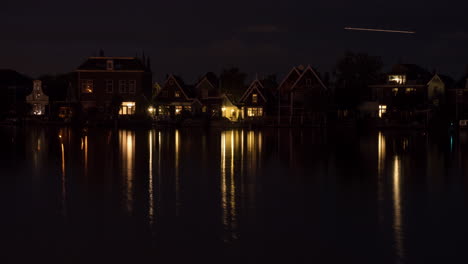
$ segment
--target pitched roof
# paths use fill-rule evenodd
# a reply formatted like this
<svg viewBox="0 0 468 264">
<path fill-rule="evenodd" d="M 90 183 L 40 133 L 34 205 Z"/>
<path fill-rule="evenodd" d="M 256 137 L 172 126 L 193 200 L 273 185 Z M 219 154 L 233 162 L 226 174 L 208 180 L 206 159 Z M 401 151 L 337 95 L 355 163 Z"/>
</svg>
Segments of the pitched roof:
<svg viewBox="0 0 468 264">
<path fill-rule="evenodd" d="M 207 73 L 201 77 L 195 86 L 197 86 L 202 83 L 202 82 L 206 80 L 207 81 L 216 89 L 220 88 L 219 87 L 219 78 L 213 72 L 209 72 Z"/>
<path fill-rule="evenodd" d="M 114 71 L 146 71 L 148 70 L 144 64 L 139 58 L 133 57 L 89 57 L 86 61 L 77 68 L 77 71 L 103 71 L 107 70 L 107 60 L 113 60 L 114 64 Z"/>
<path fill-rule="evenodd" d="M 437 74 L 434 75 L 429 82 L 433 80 L 436 76 L 444 83 L 445 87 L 449 89 L 453 87 L 455 84 L 455 83 L 454 79 L 449 76 L 437 73 Z"/>
<path fill-rule="evenodd" d="M 292 84 L 291 90 L 294 90 L 295 87 L 306 73 L 308 72 L 306 71 L 311 71 L 318 81 L 322 87 L 326 90 L 328 90 L 328 89 L 324 84 L 321 79 L 313 68 L 309 65 L 308 65 L 306 69 L 302 71 L 302 73 L 293 85 Z"/>
<path fill-rule="evenodd" d="M 298 69 L 298 67 L 293 67 L 288 74 L 284 77 L 282 82 L 278 85 L 278 89 L 280 89 L 282 86 L 288 79 L 293 73 L 295 73 L 299 76 L 297 77 L 298 79 L 301 75 L 302 74 L 301 70 Z"/>
</svg>

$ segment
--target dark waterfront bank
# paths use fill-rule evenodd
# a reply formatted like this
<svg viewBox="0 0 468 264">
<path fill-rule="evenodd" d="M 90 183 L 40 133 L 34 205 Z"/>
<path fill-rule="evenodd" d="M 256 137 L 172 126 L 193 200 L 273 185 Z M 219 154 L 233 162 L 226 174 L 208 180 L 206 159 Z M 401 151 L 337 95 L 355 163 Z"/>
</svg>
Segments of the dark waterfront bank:
<svg viewBox="0 0 468 264">
<path fill-rule="evenodd" d="M 233 263 L 301 262 L 338 263 L 458 263 L 467 261 L 468 180 L 466 164 L 468 139 L 466 130 L 456 134 L 416 131 L 385 131 L 359 132 L 355 129 L 340 129 L 328 132 L 318 129 L 261 129 L 177 128 L 118 130 L 99 128 L 78 129 L 59 127 L 0 127 L 0 169 L 2 194 L 8 198 L 1 222 L 4 228 L 2 253 L 5 263 L 29 263 L 33 261 L 45 261 L 49 263 L 146 263 L 150 261 L 211 261 Z"/>
</svg>

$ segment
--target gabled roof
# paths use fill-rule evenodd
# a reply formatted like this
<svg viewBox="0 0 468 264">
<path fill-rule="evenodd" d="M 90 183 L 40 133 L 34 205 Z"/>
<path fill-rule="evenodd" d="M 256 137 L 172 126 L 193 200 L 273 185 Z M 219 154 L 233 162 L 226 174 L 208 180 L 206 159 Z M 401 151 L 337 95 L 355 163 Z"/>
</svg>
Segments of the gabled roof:
<svg viewBox="0 0 468 264">
<path fill-rule="evenodd" d="M 309 65 L 308 65 L 306 69 L 303 71 L 301 75 L 292 86 L 291 89 L 292 90 L 294 90 L 296 85 L 298 84 L 298 83 L 308 71 L 311 71 L 318 81 L 322 87 L 326 90 L 328 90 L 328 89 L 324 84 L 313 68 Z"/>
<path fill-rule="evenodd" d="M 194 97 L 194 87 L 192 86 L 185 85 L 182 79 L 182 78 L 179 77 L 171 74 L 172 75 L 169 75 L 160 92 L 167 86 L 169 81 L 172 80 L 173 80 L 177 87 L 178 86 L 182 92 L 184 96 L 187 100 L 195 98 Z"/>
<path fill-rule="evenodd" d="M 428 84 L 434 80 L 435 78 L 439 78 L 444 84 L 447 87 L 445 88 L 449 88 L 452 87 L 455 83 L 455 82 L 450 76 L 439 74 L 436 73 L 429 81 Z"/>
<path fill-rule="evenodd" d="M 244 101 L 247 97 L 249 95 L 255 90 L 257 90 L 260 95 L 264 100 L 265 101 L 267 101 L 267 99 L 264 95 L 263 93 L 265 90 L 263 84 L 257 79 L 255 79 L 251 84 L 248 89 L 244 92 L 243 96 L 240 98 L 239 102 L 240 102 Z"/>
<path fill-rule="evenodd" d="M 133 57 L 89 57 L 86 61 L 77 68 L 77 71 L 107 71 L 107 61 L 113 60 L 114 66 L 114 71 L 147 71 L 147 69 L 143 62 L 139 58 Z"/>
<path fill-rule="evenodd" d="M 197 87 L 204 82 L 208 82 L 213 88 L 218 89 L 219 87 L 219 80 L 217 76 L 213 73 L 212 72 L 208 72 L 197 82 L 196 87 Z"/>
<path fill-rule="evenodd" d="M 278 89 L 280 89 L 286 80 L 288 80 L 289 77 L 294 73 L 296 73 L 298 75 L 298 79 L 301 75 L 301 71 L 296 67 L 293 67 L 288 74 L 284 77 L 282 82 L 279 84 Z"/>
</svg>

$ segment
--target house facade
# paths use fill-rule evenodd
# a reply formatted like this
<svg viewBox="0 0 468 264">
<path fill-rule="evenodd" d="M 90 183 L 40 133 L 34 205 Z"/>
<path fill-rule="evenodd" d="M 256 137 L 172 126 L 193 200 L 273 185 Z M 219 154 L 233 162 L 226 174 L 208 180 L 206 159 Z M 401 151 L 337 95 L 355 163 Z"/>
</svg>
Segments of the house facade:
<svg viewBox="0 0 468 264">
<path fill-rule="evenodd" d="M 447 100 L 446 98 L 448 111 L 451 119 L 457 122 L 460 120 L 468 120 L 468 73 L 451 88 L 447 89 Z"/>
<path fill-rule="evenodd" d="M 48 96 L 44 93 L 41 80 L 34 80 L 33 83 L 33 89 L 32 91 L 26 98 L 27 103 L 31 105 L 31 110 L 30 114 L 36 116 L 42 116 L 47 114 L 45 113 L 50 111 L 46 108 L 48 108 L 49 104 L 49 96 Z"/>
<path fill-rule="evenodd" d="M 251 84 L 239 100 L 239 104 L 242 108 L 241 107 L 242 112 L 242 116 L 247 120 L 258 119 L 262 119 L 267 113 L 269 109 L 269 104 L 273 103 L 272 97 L 268 93 L 264 86 L 260 80 L 256 79 Z"/>
<path fill-rule="evenodd" d="M 375 109 L 379 118 L 383 118 L 396 119 L 404 121 L 408 121 L 425 118 L 427 119 L 428 114 L 434 107 L 438 107 L 444 99 L 446 87 L 441 76 L 432 74 L 417 65 L 411 64 L 398 64 L 393 66 L 391 71 L 385 75 L 385 82 L 383 83 L 370 86 L 373 98 L 377 103 L 379 109 Z"/>
<path fill-rule="evenodd" d="M 76 85 L 78 92 L 78 99 L 84 112 L 96 111 L 107 116 L 113 115 L 117 107 L 119 116 L 124 116 L 133 115 L 137 113 L 146 113 L 147 101 L 151 98 L 152 86 L 152 75 L 149 66 L 136 57 L 89 57 L 76 71 L 77 81 Z"/>
<path fill-rule="evenodd" d="M 323 82 L 315 70 L 309 65 L 305 67 L 303 66 L 294 67 L 288 74 L 280 84 L 278 88 L 279 93 L 278 104 L 279 111 L 278 116 L 288 119 L 290 123 L 299 118 L 300 122 L 308 121 L 320 124 L 325 122 L 328 104 L 329 102 L 329 92 L 328 88 Z"/>
<path fill-rule="evenodd" d="M 179 116 L 188 115 L 196 115 L 200 113 L 203 104 L 196 98 L 195 94 L 194 87 L 185 85 L 181 78 L 170 74 L 159 92 L 155 97 L 156 112 L 155 115 L 159 120 L 172 119 Z"/>
</svg>

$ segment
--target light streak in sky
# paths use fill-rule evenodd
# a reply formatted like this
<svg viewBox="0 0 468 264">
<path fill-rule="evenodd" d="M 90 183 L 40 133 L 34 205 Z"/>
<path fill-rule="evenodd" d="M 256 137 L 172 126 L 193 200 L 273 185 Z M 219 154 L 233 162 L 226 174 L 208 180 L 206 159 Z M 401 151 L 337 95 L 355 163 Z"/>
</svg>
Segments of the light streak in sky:
<svg viewBox="0 0 468 264">
<path fill-rule="evenodd" d="M 348 27 L 343 28 L 346 30 L 359 31 L 366 31 L 379 32 L 396 33 L 409 34 L 413 34 L 417 33 L 415 31 L 411 31 L 395 30 L 376 29 L 366 28 L 360 28 Z"/>
</svg>

